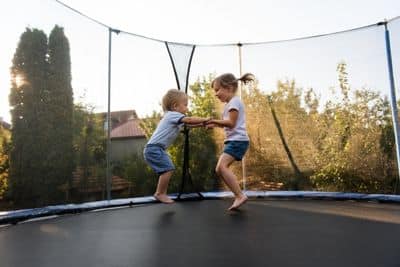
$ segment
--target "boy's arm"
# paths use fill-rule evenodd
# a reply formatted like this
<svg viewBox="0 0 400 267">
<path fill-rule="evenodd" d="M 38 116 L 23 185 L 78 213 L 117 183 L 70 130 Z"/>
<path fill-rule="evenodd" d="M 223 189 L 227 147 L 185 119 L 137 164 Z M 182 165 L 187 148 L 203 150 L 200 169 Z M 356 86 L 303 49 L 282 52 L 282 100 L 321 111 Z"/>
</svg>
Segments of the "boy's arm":
<svg viewBox="0 0 400 267">
<path fill-rule="evenodd" d="M 195 128 L 204 127 L 207 125 L 205 123 L 202 123 L 198 124 L 190 124 L 192 125 L 187 124 L 186 126 L 190 128 Z"/>
<path fill-rule="evenodd" d="M 189 125 L 199 125 L 203 126 L 206 122 L 210 120 L 209 118 L 191 117 L 183 117 L 181 120 L 181 122 L 186 124 Z"/>
</svg>

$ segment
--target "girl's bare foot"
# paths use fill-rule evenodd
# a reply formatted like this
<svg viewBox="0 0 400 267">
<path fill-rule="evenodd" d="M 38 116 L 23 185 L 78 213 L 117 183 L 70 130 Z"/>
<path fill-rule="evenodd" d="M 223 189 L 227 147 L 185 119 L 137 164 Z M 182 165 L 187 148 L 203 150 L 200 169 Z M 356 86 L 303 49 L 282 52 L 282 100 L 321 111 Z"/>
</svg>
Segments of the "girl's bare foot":
<svg viewBox="0 0 400 267">
<path fill-rule="evenodd" d="M 156 199 L 157 200 L 163 203 L 168 204 L 174 203 L 174 201 L 165 194 L 155 194 L 153 195 Z"/>
<path fill-rule="evenodd" d="M 232 210 L 237 209 L 242 205 L 248 200 L 248 197 L 247 196 L 243 194 L 242 196 L 238 197 L 235 198 L 234 202 L 230 208 L 227 210 Z"/>
</svg>

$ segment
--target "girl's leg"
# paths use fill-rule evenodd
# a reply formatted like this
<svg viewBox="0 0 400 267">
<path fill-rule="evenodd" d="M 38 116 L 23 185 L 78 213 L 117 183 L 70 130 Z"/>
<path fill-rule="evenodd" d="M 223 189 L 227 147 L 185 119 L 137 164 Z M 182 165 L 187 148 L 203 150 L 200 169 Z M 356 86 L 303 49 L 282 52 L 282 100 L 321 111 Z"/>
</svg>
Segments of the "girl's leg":
<svg viewBox="0 0 400 267">
<path fill-rule="evenodd" d="M 224 153 L 220 156 L 220 157 L 216 167 L 216 173 L 222 178 L 225 183 L 235 195 L 235 199 L 233 204 L 232 205 L 229 209 L 229 210 L 236 209 L 247 201 L 247 196 L 242 192 L 238 182 L 237 179 L 236 175 L 229 169 L 229 167 L 235 160 L 231 155 Z"/>
<path fill-rule="evenodd" d="M 173 173 L 172 169 L 171 171 L 168 171 L 160 175 L 156 191 L 154 195 L 154 197 L 158 200 L 163 203 L 169 204 L 174 202 L 173 200 L 168 197 L 167 192 L 169 181 Z"/>
</svg>

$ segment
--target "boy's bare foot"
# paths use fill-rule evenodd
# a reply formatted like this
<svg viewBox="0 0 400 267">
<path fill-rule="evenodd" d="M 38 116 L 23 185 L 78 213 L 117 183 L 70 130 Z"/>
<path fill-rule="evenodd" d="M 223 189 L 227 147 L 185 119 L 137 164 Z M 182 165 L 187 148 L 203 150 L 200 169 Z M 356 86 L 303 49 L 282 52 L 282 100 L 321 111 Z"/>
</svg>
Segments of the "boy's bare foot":
<svg viewBox="0 0 400 267">
<path fill-rule="evenodd" d="M 175 202 L 165 194 L 154 194 L 153 196 L 159 201 L 166 204 L 171 204 Z"/>
<path fill-rule="evenodd" d="M 234 202 L 230 208 L 228 209 L 229 211 L 232 210 L 237 209 L 242 205 L 248 200 L 248 197 L 244 194 L 240 197 L 235 198 Z"/>
</svg>

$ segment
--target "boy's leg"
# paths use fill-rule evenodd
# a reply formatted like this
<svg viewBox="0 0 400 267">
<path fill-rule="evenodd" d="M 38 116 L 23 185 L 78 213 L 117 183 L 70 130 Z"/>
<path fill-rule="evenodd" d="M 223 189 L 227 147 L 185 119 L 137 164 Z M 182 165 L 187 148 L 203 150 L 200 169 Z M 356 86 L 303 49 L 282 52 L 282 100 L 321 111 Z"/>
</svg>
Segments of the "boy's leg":
<svg viewBox="0 0 400 267">
<path fill-rule="evenodd" d="M 229 167 L 235 160 L 231 155 L 224 153 L 220 156 L 219 160 L 217 164 L 216 171 L 219 176 L 223 179 L 226 184 L 234 194 L 235 196 L 235 200 L 231 207 L 230 206 L 229 210 L 237 208 L 243 204 L 248 200 L 247 196 L 243 194 L 240 187 L 236 176 L 229 168 Z"/>
<path fill-rule="evenodd" d="M 171 171 L 168 171 L 160 175 L 158 182 L 157 188 L 155 194 L 154 192 L 154 197 L 161 202 L 169 204 L 175 202 L 167 196 L 167 192 L 169 181 L 173 173 L 172 169 Z"/>
</svg>

